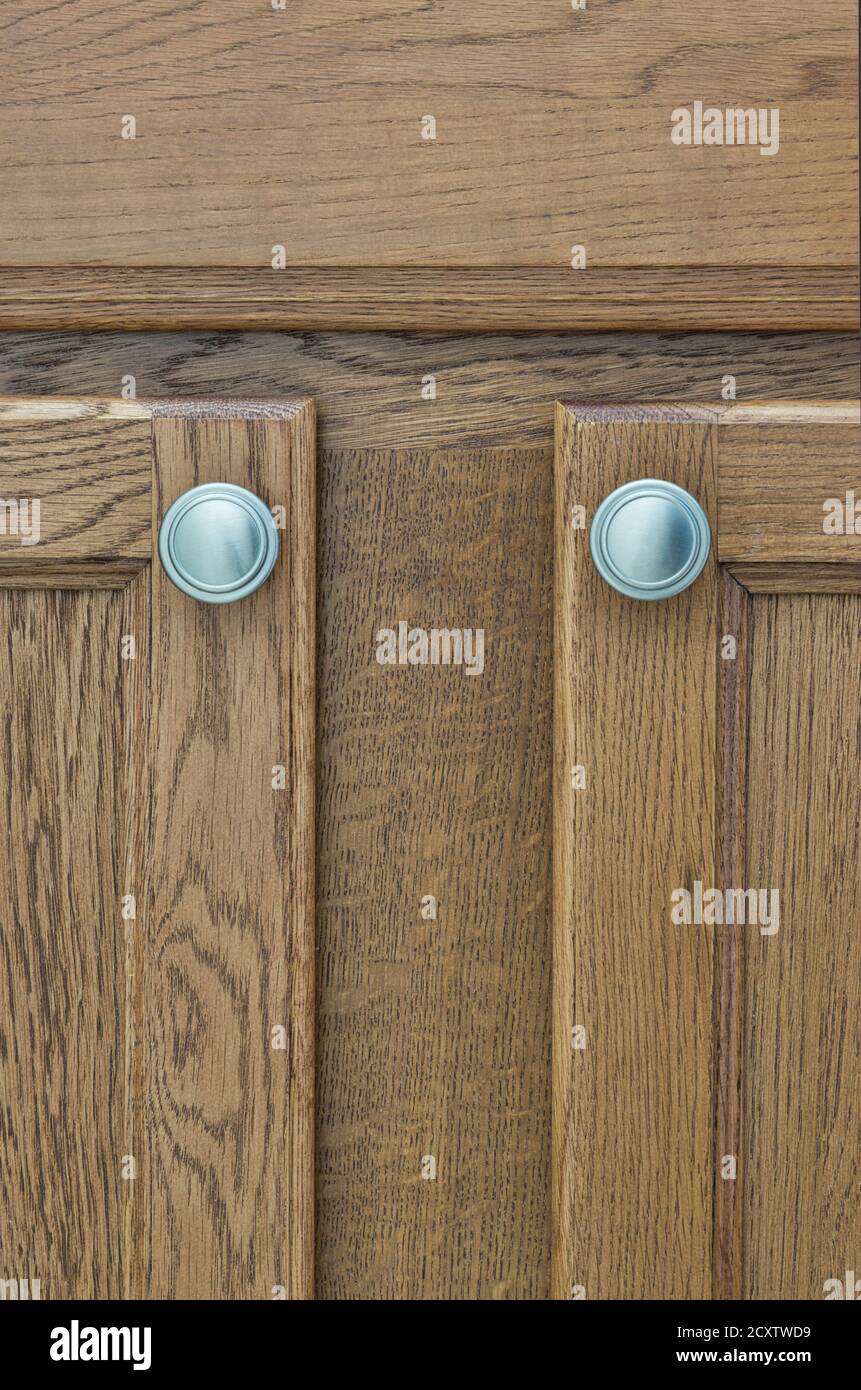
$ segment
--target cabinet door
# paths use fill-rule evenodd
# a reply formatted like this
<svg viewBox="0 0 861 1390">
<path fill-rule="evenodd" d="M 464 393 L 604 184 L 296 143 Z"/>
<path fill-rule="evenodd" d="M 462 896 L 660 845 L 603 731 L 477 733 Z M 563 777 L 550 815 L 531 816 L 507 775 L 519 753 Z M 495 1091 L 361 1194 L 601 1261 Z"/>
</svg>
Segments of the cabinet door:
<svg viewBox="0 0 861 1390">
<path fill-rule="evenodd" d="M 314 539 L 314 418 L 312 402 L 113 402 L 44 399 L 0 401 L 0 720 L 3 772 L 0 836 L 0 1275 L 48 1298 L 268 1298 L 308 1296 L 312 1278 L 312 1031 Z M 155 542 L 165 510 L 188 489 L 207 483 L 235 484 L 262 499 L 260 526 L 279 528 L 279 557 L 266 583 L 237 602 L 197 601 L 169 581 Z M 218 560 L 206 529 L 206 564 Z"/>
<path fill-rule="evenodd" d="M 554 1275 L 557 1298 L 852 1298 L 861 1251 L 858 1137 L 861 1126 L 861 944 L 856 926 L 861 883 L 859 828 L 861 557 L 858 406 L 561 406 L 557 415 L 554 842 Z M 636 601 L 604 582 L 591 558 L 587 524 L 612 490 L 639 477 L 668 480 L 692 493 L 709 515 L 712 557 L 695 584 L 665 601 Z"/>
</svg>

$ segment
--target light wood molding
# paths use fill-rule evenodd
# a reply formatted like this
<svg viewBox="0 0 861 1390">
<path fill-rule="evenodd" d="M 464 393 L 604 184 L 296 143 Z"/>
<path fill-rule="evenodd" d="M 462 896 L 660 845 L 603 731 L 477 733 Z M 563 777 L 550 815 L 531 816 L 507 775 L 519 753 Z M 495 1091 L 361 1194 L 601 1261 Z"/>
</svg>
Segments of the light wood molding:
<svg viewBox="0 0 861 1390">
<path fill-rule="evenodd" d="M 88 419 L 149 420 L 152 410 L 144 403 L 136 400 L 125 400 L 118 398 L 68 398 L 57 396 L 1 396 L 0 401 L 0 424 L 9 422 L 37 424 L 48 421 L 74 421 Z"/>
<path fill-rule="evenodd" d="M 675 332 L 688 331 L 853 332 L 859 323 L 858 274 L 853 267 L 627 268 L 572 269 L 510 266 L 463 268 L 429 267 L 308 268 L 291 266 L 283 271 L 248 268 L 0 268 L 0 330 L 64 331 L 76 329 L 318 331 L 534 332 L 589 331 Z"/>
<path fill-rule="evenodd" d="M 285 399 L 232 397 L 194 394 L 186 396 L 173 396 L 127 400 L 118 398 L 41 396 L 0 396 L 0 422 L 15 422 L 74 421 L 86 419 L 149 420 L 153 418 L 290 419 L 309 410 L 310 402 Z"/>
</svg>

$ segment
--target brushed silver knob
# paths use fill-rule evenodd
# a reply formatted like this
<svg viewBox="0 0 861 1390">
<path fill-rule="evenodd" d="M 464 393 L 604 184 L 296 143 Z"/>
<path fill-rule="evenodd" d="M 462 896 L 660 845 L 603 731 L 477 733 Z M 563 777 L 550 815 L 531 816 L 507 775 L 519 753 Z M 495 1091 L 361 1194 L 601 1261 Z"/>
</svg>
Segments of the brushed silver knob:
<svg viewBox="0 0 861 1390">
<path fill-rule="evenodd" d="M 670 482 L 646 478 L 623 485 L 607 496 L 595 512 L 590 531 L 590 549 L 594 564 L 604 580 L 623 595 L 642 600 L 654 600 L 672 597 L 690 586 L 702 571 L 710 552 L 711 536 L 707 517 L 699 502 L 686 490 Z"/>
<path fill-rule="evenodd" d="M 158 545 L 162 566 L 173 583 L 186 594 L 202 602 L 220 604 L 234 602 L 251 594 L 265 582 L 274 567 L 280 548 L 279 533 L 269 509 L 255 494 L 237 485 L 226 483 L 208 483 L 188 490 L 175 500 L 166 513 L 160 526 Z"/>
</svg>

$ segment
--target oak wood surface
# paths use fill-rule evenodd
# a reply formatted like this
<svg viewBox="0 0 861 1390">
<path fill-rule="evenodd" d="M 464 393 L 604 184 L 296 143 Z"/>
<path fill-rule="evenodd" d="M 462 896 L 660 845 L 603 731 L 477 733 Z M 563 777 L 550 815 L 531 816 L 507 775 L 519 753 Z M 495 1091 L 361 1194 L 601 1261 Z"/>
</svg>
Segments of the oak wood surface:
<svg viewBox="0 0 861 1390">
<path fill-rule="evenodd" d="M 286 510 L 283 553 L 267 586 L 235 608 L 198 605 L 172 587 L 158 564 L 144 565 L 120 594 L 32 592 L 46 572 L 18 576 L 22 592 L 0 595 L 7 652 L 0 678 L 0 705 L 8 777 L 2 821 L 2 1024 L 2 1267 L 14 1277 L 42 1277 L 43 1297 L 308 1298 L 313 1288 L 313 1031 L 315 547 L 315 416 L 311 402 L 161 401 L 140 408 L 153 419 L 130 422 L 74 402 L 64 426 L 79 443 L 91 435 L 99 466 L 87 496 L 128 479 L 128 431 L 144 439 L 147 555 L 166 505 L 193 483 L 216 478 L 239 482 Z M 9 401 L 0 417 L 0 450 L 22 436 L 59 448 L 61 404 L 40 411 Z M 68 537 L 67 554 L 85 563 L 99 514 Z M 70 453 L 69 480 L 87 479 L 86 465 Z M 46 493 L 63 500 L 63 489 L 45 464 Z M 281 1026 L 287 1046 L 276 1051 L 271 1032 Z M 283 792 L 271 780 L 278 765 L 286 770 Z M 132 659 L 122 657 L 130 637 L 137 646 Z"/>
<path fill-rule="evenodd" d="M 679 412 L 620 407 L 612 423 L 560 405 L 555 466 L 554 982 L 553 989 L 553 1294 L 558 1298 L 710 1298 L 712 1290 L 714 1096 L 712 1038 L 715 961 L 711 932 L 671 923 L 672 893 L 714 874 L 717 594 L 713 558 L 698 583 L 674 600 L 671 624 L 664 605 L 626 601 L 599 578 L 588 551 L 588 531 L 571 526 L 572 507 L 584 506 L 589 517 L 608 491 L 638 476 L 662 476 L 692 490 L 715 521 L 717 427 Z M 585 787 L 574 786 L 578 767 L 585 771 Z"/>
<path fill-rule="evenodd" d="M 712 1298 L 717 1299 L 741 1299 L 744 1295 L 744 1211 L 742 1192 L 748 1173 L 743 1122 L 744 1089 L 745 993 L 746 938 L 743 934 L 717 931 L 714 940 L 713 1044 L 714 1060 L 714 1126 L 713 1167 Z M 719 883 L 726 885 L 746 884 L 746 800 L 739 790 L 746 786 L 748 759 L 748 697 L 750 672 L 748 596 L 726 568 L 719 567 L 717 627 L 721 654 L 717 664 L 717 720 L 715 754 L 715 864 Z M 736 1177 L 728 1176 L 727 1160 L 736 1162 Z M 726 650 L 727 637 L 735 643 L 733 650 Z"/>
<path fill-rule="evenodd" d="M 352 781 L 345 780 L 346 753 L 376 716 L 385 748 L 397 737 L 387 701 L 363 714 L 357 707 L 356 670 L 368 660 L 364 641 L 356 655 L 341 620 L 347 606 L 368 605 L 377 585 L 356 549 L 361 534 L 372 539 L 389 568 L 411 575 L 417 601 L 435 607 L 439 564 L 452 567 L 448 528 L 466 479 L 462 470 L 426 486 L 427 458 L 434 449 L 494 450 L 495 466 L 484 463 L 473 489 L 484 498 L 484 543 L 510 558 L 469 587 L 507 617 L 512 666 L 527 680 L 534 660 L 550 643 L 548 572 L 531 557 L 551 554 L 552 403 L 575 390 L 594 399 L 680 396 L 718 401 L 723 373 L 736 374 L 741 398 L 844 399 L 857 391 L 857 340 L 838 336 L 639 335 L 537 336 L 204 334 L 180 335 L 0 335 L 0 387 L 6 392 L 113 395 L 128 372 L 136 374 L 140 396 L 283 396 L 285 390 L 319 396 L 320 452 L 319 833 L 319 1007 L 317 1285 L 318 1297 L 373 1297 L 384 1290 L 404 1295 L 416 1290 L 416 1263 L 377 1241 L 373 1212 L 395 1212 L 408 1251 L 421 1251 L 421 1280 L 430 1297 L 462 1297 L 468 1292 L 547 1296 L 549 1288 L 549 865 L 549 817 L 512 858 L 520 834 L 517 801 L 494 784 L 494 846 L 507 880 L 527 882 L 543 895 L 527 929 L 492 902 L 481 933 L 457 962 L 490 951 L 505 1004 L 491 1009 L 525 1020 L 518 1085 L 531 1102 L 524 1119 L 515 1092 L 494 1100 L 498 1074 L 486 1041 L 499 1027 L 483 997 L 461 1020 L 460 1095 L 488 1097 L 499 1124 L 529 1129 L 526 1163 L 504 1146 L 506 1213 L 485 1212 L 484 1221 L 505 1233 L 487 1258 L 456 1264 L 449 1235 L 449 1198 L 413 1204 L 394 1191 L 391 1174 L 402 1172 L 406 1117 L 431 1110 L 417 1098 L 417 1078 L 431 1073 L 430 1050 L 446 1047 L 444 1021 L 432 1017 L 421 1063 L 389 1043 L 392 1017 L 409 1008 L 427 1018 L 423 969 L 403 988 L 375 948 L 402 928 L 387 877 L 372 881 L 381 917 L 368 943 L 350 917 L 357 856 L 362 864 L 397 831 L 402 804 L 381 792 L 371 820 L 359 762 Z M 547 804 L 551 759 L 549 666 L 526 701 L 516 681 L 497 709 L 510 733 L 508 767 L 523 802 Z M 458 1191 L 492 1190 L 499 1159 L 452 1129 Z M 411 841 L 436 841 L 439 819 L 431 770 L 425 769 L 409 817 Z M 447 859 L 468 909 L 484 900 L 485 882 L 472 851 Z M 412 522 L 380 533 L 380 502 L 394 493 Z M 468 680 L 447 695 L 460 722 L 473 714 Z M 491 766 L 496 734 L 483 722 L 473 748 Z M 497 1272 L 516 1249 L 518 1276 L 503 1289 Z M 421 377 L 437 374 L 438 399 L 421 400 Z M 433 1113 L 442 1115 L 449 1087 L 435 1080 Z M 448 998 L 450 971 L 435 989 L 434 999 Z M 401 777 L 407 788 L 416 784 L 404 756 Z M 407 715 L 420 729 L 425 705 Z M 435 1184 L 418 1180 L 418 1198 Z"/>
<path fill-rule="evenodd" d="M 739 422 L 721 430 L 718 523 L 718 548 L 721 561 L 747 572 L 752 565 L 799 567 L 804 565 L 837 566 L 841 574 L 856 566 L 861 577 L 861 536 L 855 532 L 854 500 L 847 505 L 847 494 L 861 502 L 861 412 L 857 404 L 851 410 L 855 423 L 832 424 L 809 411 L 807 420 L 784 423 L 779 419 L 749 424 Z M 824 528 L 836 500 L 843 510 L 844 534 L 827 532 Z"/>
<path fill-rule="evenodd" d="M 151 551 L 150 518 L 151 464 L 150 429 L 146 420 L 97 414 L 61 416 L 59 409 L 40 415 L 24 406 L 0 401 L 0 586 L 30 582 L 57 585 L 119 587 L 148 561 Z M 37 518 L 36 530 L 26 537 L 21 526 L 24 504 L 29 525 Z M 9 508 L 18 503 L 17 523 Z"/>
<path fill-rule="evenodd" d="M 647 333 L 738 329 L 748 331 L 854 331 L 859 323 L 858 267 L 747 267 L 595 268 L 498 266 L 493 268 L 417 267 L 308 268 L 291 264 L 283 272 L 267 268 L 177 268 L 77 267 L 73 273 L 52 267 L 0 267 L 0 330 L 124 329 L 128 330 L 437 331 L 469 333 L 627 330 Z"/>
<path fill-rule="evenodd" d="M 324 456 L 322 471 L 318 937 L 318 1296 L 329 1298 L 541 1298 L 547 1293 L 548 1203 L 550 681 L 550 472 L 544 450 L 467 450 L 452 448 L 426 451 L 338 450 Z M 375 661 L 375 634 L 401 620 L 420 626 L 483 628 L 486 642 L 484 674 L 468 677 L 462 667 L 384 667 Z M 436 921 L 420 915 L 425 894 L 439 900 Z M 422 1176 L 422 1159 L 435 1159 L 436 1176 Z"/>
<path fill-rule="evenodd" d="M 746 1298 L 823 1299 L 828 1279 L 846 1280 L 846 1270 L 857 1270 L 861 1228 L 857 1146 L 861 1116 L 861 947 L 857 927 L 857 905 L 861 888 L 857 767 L 861 752 L 857 647 L 861 601 L 856 595 L 756 596 L 751 602 L 751 655 L 747 848 L 749 882 L 779 889 L 781 925 L 775 937 L 749 936 L 746 980 L 745 1119 L 747 1142 L 745 1294 Z"/>
<path fill-rule="evenodd" d="M 707 570 L 692 590 L 709 611 L 718 593 L 715 629 L 699 635 L 691 674 L 675 654 L 689 614 L 686 606 L 633 604 L 599 582 L 585 550 L 585 535 L 566 526 L 566 510 L 576 502 L 591 511 L 605 493 L 632 475 L 670 477 L 707 499 L 694 450 L 705 429 L 715 445 L 717 479 L 707 509 L 726 488 L 744 518 L 743 488 L 756 508 L 761 475 L 778 490 L 785 521 L 777 543 L 765 525 L 751 529 L 746 577 L 781 580 L 780 565 L 766 558 L 790 549 L 811 485 L 857 465 L 857 404 L 761 403 L 721 408 L 664 404 L 559 406 L 557 451 L 556 728 L 554 751 L 554 1293 L 575 1298 L 585 1264 L 599 1297 L 617 1296 L 620 1279 L 652 1289 L 655 1263 L 717 1298 L 821 1299 L 853 1269 L 861 1222 L 855 1147 L 858 1130 L 859 968 L 851 924 L 857 895 L 859 823 L 852 771 L 859 753 L 856 668 L 846 658 L 859 615 L 855 595 L 751 596 L 732 578 L 737 567 L 723 567 L 716 587 Z M 654 1261 L 648 1215 L 653 1166 L 630 1153 L 632 1135 L 660 1130 L 668 1076 L 695 1087 L 698 1063 L 710 1048 L 713 1058 L 710 1267 L 686 1240 L 685 1207 L 665 1197 L 657 1240 L 672 1243 L 670 1255 Z M 714 945 L 713 1015 L 690 1060 L 656 1058 L 652 1038 L 664 999 L 678 994 L 664 962 L 672 930 L 705 934 Z M 665 901 L 654 889 L 680 852 L 702 882 L 712 824 L 718 886 L 772 891 L 770 926 L 669 927 Z M 681 721 L 693 700 L 691 745 L 702 760 L 704 785 L 688 817 L 706 828 L 705 852 L 691 852 L 661 805 L 640 809 L 653 779 L 673 811 L 686 792 L 686 761 L 679 753 L 662 773 L 660 720 Z M 631 922 L 663 938 L 635 967 L 640 990 L 627 989 Z M 629 673 L 630 630 L 648 622 L 660 606 L 658 627 L 647 647 L 656 675 L 643 660 Z M 594 1083 L 587 1063 L 595 1034 L 602 1049 L 614 1048 L 612 1074 Z M 575 790 L 569 775 L 573 763 L 598 766 L 600 781 Z M 598 1182 L 592 1173 L 605 1149 L 617 1155 L 621 1191 L 607 1162 Z M 574 1024 L 587 1026 L 585 1051 L 568 1046 Z M 590 988 L 600 998 L 599 1026 L 587 1019 Z M 832 569 L 828 563 L 792 564 L 787 571 Z M 595 600 L 613 612 L 613 624 L 602 624 Z M 657 989 L 649 984 L 652 958 L 659 960 Z"/>
<path fill-rule="evenodd" d="M 99 397 L 21 396 L 10 395 L 0 397 L 0 421 L 5 425 L 12 422 L 19 423 L 42 424 L 46 422 L 114 419 L 125 420 L 148 420 L 151 416 L 151 410 L 146 404 L 133 399 L 128 400 L 110 397 Z"/>
<path fill-rule="evenodd" d="M 567 266 L 573 242 L 585 244 L 595 267 L 851 267 L 857 259 L 856 10 L 852 0 L 826 0 L 802 23 L 777 0 L 691 0 L 682 8 L 592 3 L 582 12 L 552 0 L 496 0 L 480 6 L 445 0 L 418 10 L 407 0 L 382 0 L 372 11 L 344 0 L 294 0 L 282 11 L 234 0 L 204 12 L 191 0 L 139 7 L 134 23 L 123 24 L 106 0 L 72 0 L 59 11 L 23 0 L 5 22 L 0 62 L 0 156 L 5 172 L 0 238 L 0 264 L 24 266 L 267 267 L 273 243 L 285 245 L 290 263 L 303 266 Z M 755 146 L 677 147 L 670 140 L 671 112 L 699 98 L 706 105 L 781 109 L 780 153 L 764 158 Z M 437 119 L 436 140 L 421 139 L 424 115 Z M 125 114 L 137 120 L 136 139 L 120 137 Z"/>
<path fill-rule="evenodd" d="M 291 420 L 209 417 L 168 407 L 154 411 L 153 529 L 178 493 L 205 481 L 237 482 L 286 510 L 285 541 L 279 563 L 266 585 L 239 605 L 205 606 L 178 594 L 159 565 L 152 566 L 152 717 L 148 766 L 153 782 L 147 865 L 145 1054 L 148 1080 L 142 1138 L 147 1156 L 148 1241 L 140 1255 L 138 1296 L 180 1298 L 268 1298 L 279 1285 L 290 1298 L 311 1295 L 313 1236 L 313 1042 L 314 492 L 313 413 L 307 408 Z M 286 1048 L 274 1050 L 271 1031 L 279 1025 L 286 1033 Z M 277 766 L 287 769 L 283 792 L 272 788 Z"/>
<path fill-rule="evenodd" d="M 858 397 L 859 347 L 857 336 L 662 334 L 625 335 L 497 334 L 478 337 L 426 334 L 213 334 L 0 334 L 0 389 L 11 395 L 115 395 L 132 374 L 139 398 L 278 399 L 287 391 L 314 397 L 318 403 L 318 429 L 321 449 L 470 447 L 553 447 L 554 402 L 576 393 L 585 399 L 609 401 L 673 399 L 711 403 L 719 419 L 731 421 L 742 407 L 751 423 L 762 417 L 762 403 L 752 415 L 751 401 L 777 400 L 789 423 L 812 404 Z M 739 402 L 721 401 L 725 377 L 734 378 Z M 423 384 L 433 377 L 436 398 L 423 397 Z"/>
<path fill-rule="evenodd" d="M 859 495 L 856 531 L 855 486 L 861 447 L 861 406 L 856 399 L 826 403 L 755 401 L 737 404 L 693 402 L 642 402 L 630 407 L 639 422 L 712 423 L 719 427 L 716 541 L 718 556 L 738 582 L 758 593 L 773 585 L 775 591 L 856 592 L 861 581 L 861 499 Z M 577 405 L 577 421 L 613 426 L 627 408 L 619 403 L 595 401 Z M 838 512 L 838 526 L 826 527 L 826 517 Z"/>
<path fill-rule="evenodd" d="M 123 595 L 110 593 L 8 592 L 0 593 L 0 719 L 4 787 L 0 825 L 0 1079 L 0 1267 L 4 1279 L 40 1280 L 40 1297 L 107 1298 L 121 1296 L 129 1250 L 123 1238 L 128 1185 L 122 1179 L 123 1156 L 128 1153 L 125 1119 L 126 986 L 124 933 L 116 874 L 125 854 L 122 808 L 131 783 L 123 743 L 128 720 L 142 717 L 125 699 L 119 651 Z"/>
<path fill-rule="evenodd" d="M 550 782 L 552 739 L 550 584 L 553 401 L 575 390 L 592 398 L 719 400 L 722 375 L 735 373 L 741 399 L 849 398 L 857 389 L 858 340 L 848 337 L 663 335 L 507 336 L 199 334 L 193 336 L 112 334 L 0 335 L 0 387 L 7 392 L 111 395 L 130 371 L 142 396 L 279 397 L 286 392 L 318 396 L 320 455 L 318 897 L 317 1297 L 425 1294 L 433 1298 L 549 1294 Z M 478 714 L 471 679 L 448 683 L 444 692 L 415 680 L 415 705 L 395 687 L 370 682 L 369 654 L 374 596 L 398 592 L 433 611 L 452 593 L 501 615 L 509 672 L 484 675 L 499 682 L 493 713 Z M 481 846 L 451 847 L 438 803 L 440 788 L 458 788 L 448 755 L 436 774 L 438 738 L 469 737 L 470 757 L 490 770 L 480 822 Z M 431 970 L 430 924 L 414 923 L 416 861 L 454 894 L 460 921 L 481 923 L 464 942 L 448 927 L 455 961 Z M 416 1178 L 417 1116 L 439 1122 L 446 1145 L 436 1184 Z M 470 989 L 467 1016 L 459 967 L 476 976 L 482 951 L 493 960 L 494 997 Z M 429 455 L 437 449 L 471 451 L 459 468 L 427 475 Z M 431 1053 L 457 1045 L 462 1081 L 437 1074 Z M 475 1227 L 503 1232 L 470 1259 L 456 1259 Z M 497 1061 L 507 1036 L 516 1037 L 518 1072 L 509 1079 Z M 468 565 L 453 548 L 451 526 L 473 538 Z M 520 806 L 545 807 L 541 823 L 524 832 Z M 437 374 L 438 399 L 422 400 L 421 381 L 428 372 Z M 458 1045 L 441 1007 L 467 1031 Z M 408 1016 L 419 1019 L 420 1053 L 409 1033 Z M 479 1136 L 506 1130 L 495 1152 Z M 502 739 L 508 751 L 503 773 L 493 761 Z M 461 1095 L 465 1126 L 454 1121 Z M 415 1190 L 398 1186 L 406 1169 Z M 471 515 L 457 521 L 462 497 Z M 432 1076 L 430 1102 L 420 1091 Z M 353 614 L 365 625 L 352 636 Z M 465 1203 L 482 1192 L 484 1206 Z"/>
</svg>

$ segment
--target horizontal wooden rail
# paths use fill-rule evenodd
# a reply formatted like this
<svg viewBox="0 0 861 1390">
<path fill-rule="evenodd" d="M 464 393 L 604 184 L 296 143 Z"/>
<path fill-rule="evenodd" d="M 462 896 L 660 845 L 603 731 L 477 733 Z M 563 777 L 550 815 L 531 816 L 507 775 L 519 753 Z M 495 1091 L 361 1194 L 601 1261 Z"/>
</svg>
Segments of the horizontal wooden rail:
<svg viewBox="0 0 861 1390">
<path fill-rule="evenodd" d="M 69 267 L 0 268 L 0 330 L 47 330 L 127 329 L 131 330 L 432 331 L 458 332 L 527 331 L 854 331 L 858 326 L 858 277 L 857 268 L 689 268 L 673 269 L 609 268 L 361 268 L 127 268 Z"/>
<path fill-rule="evenodd" d="M 731 408 L 722 415 L 718 464 L 718 555 L 739 583 L 752 592 L 861 592 L 861 539 L 855 521 L 854 497 L 861 503 L 861 411 L 856 401 L 827 404 L 753 404 Z"/>
</svg>

